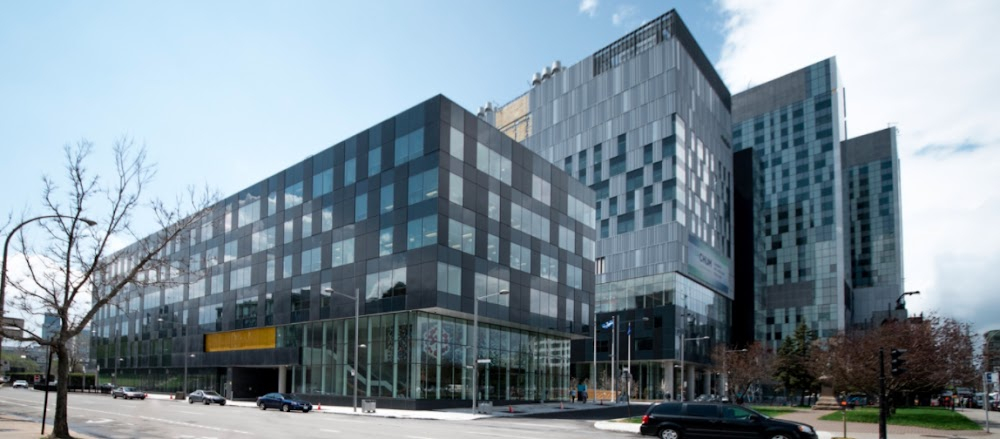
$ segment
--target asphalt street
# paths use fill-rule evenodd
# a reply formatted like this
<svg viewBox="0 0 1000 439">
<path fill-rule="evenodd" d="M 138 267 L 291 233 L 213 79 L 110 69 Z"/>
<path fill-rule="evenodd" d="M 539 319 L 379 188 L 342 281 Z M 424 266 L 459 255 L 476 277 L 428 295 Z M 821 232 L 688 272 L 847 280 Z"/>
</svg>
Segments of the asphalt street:
<svg viewBox="0 0 1000 439">
<path fill-rule="evenodd" d="M 331 412 L 288 413 L 272 410 L 263 411 L 248 407 L 189 404 L 184 402 L 158 399 L 136 400 L 116 400 L 107 395 L 69 393 L 70 430 L 93 438 L 210 439 L 258 437 L 314 437 L 444 439 L 459 437 L 474 438 L 548 439 L 579 438 L 581 434 L 596 435 L 603 438 L 636 437 L 635 434 L 595 430 L 594 421 L 618 416 L 617 411 L 625 407 L 614 407 L 575 411 L 540 418 L 532 417 L 483 418 L 472 420 L 431 420 L 356 416 Z M 12 418 L 41 421 L 43 393 L 38 391 L 4 389 L 0 394 L 0 414 Z M 54 411 L 54 395 L 50 395 L 49 410 L 49 424 Z M 13 437 L 4 435 L 0 427 L 0 438 Z"/>
</svg>

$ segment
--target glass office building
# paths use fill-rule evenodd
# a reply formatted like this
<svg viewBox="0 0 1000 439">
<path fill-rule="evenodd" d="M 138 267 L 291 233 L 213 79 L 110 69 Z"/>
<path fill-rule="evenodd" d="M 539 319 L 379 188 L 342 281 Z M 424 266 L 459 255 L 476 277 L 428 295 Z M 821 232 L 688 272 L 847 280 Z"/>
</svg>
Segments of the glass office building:
<svg viewBox="0 0 1000 439">
<path fill-rule="evenodd" d="M 327 149 L 214 205 L 207 216 L 164 252 L 171 266 L 142 276 L 157 283 L 120 293 L 114 305 L 103 308 L 95 322 L 94 354 L 103 374 L 114 373 L 116 381 L 152 390 L 180 391 L 186 370 L 188 391 L 199 388 L 220 390 L 235 398 L 252 398 L 271 391 L 290 391 L 327 404 L 350 404 L 353 396 L 377 399 L 380 407 L 417 408 L 464 406 L 476 391 L 479 398 L 504 401 L 534 400 L 564 397 L 570 380 L 569 343 L 590 333 L 594 303 L 595 220 L 593 190 L 442 96 L 437 96 Z M 130 247 L 109 258 L 112 276 L 130 270 Z M 473 341 L 473 312 L 478 299 L 479 339 Z M 491 361 L 478 367 L 471 347 L 478 342 L 479 358 Z M 360 301 L 360 322 L 355 326 L 355 297 Z"/>
<path fill-rule="evenodd" d="M 776 346 L 801 323 L 805 323 L 821 337 L 831 336 L 845 329 L 850 320 L 849 279 L 845 267 L 844 208 L 840 143 L 842 122 L 841 88 L 838 79 L 835 59 L 831 58 L 737 94 L 733 98 L 733 146 L 735 151 L 752 150 L 754 192 L 760 197 L 752 215 L 757 220 L 753 242 L 746 245 L 755 245 L 760 273 L 755 279 L 755 339 Z"/>
<path fill-rule="evenodd" d="M 619 321 L 619 324 L 596 332 L 596 350 L 584 342 L 574 347 L 574 369 L 579 377 L 592 377 L 598 389 L 624 389 L 620 372 L 631 360 L 633 397 L 652 398 L 681 395 L 682 381 L 688 397 L 719 391 L 708 357 L 712 345 L 728 343 L 732 295 L 732 173 L 730 93 L 676 12 L 669 11 L 568 68 L 556 62 L 535 75 L 530 91 L 504 105 L 487 104 L 480 111 L 480 115 L 595 191 L 598 238 L 596 256 L 597 322 Z"/>
<path fill-rule="evenodd" d="M 881 324 L 883 320 L 895 316 L 900 296 L 903 292 L 903 260 L 900 191 L 900 167 L 896 147 L 896 128 L 889 128 L 841 142 L 848 223 L 848 241 L 847 250 L 849 255 L 854 317 L 852 324 L 869 326 Z"/>
</svg>

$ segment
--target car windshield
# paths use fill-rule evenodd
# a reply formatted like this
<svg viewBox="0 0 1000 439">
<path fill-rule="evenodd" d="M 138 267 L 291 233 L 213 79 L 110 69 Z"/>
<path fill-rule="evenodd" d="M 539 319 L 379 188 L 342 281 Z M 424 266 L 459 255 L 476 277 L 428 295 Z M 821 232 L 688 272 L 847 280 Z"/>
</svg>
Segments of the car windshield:
<svg viewBox="0 0 1000 439">
<path fill-rule="evenodd" d="M 215 397 L 222 396 L 217 393 L 213 391 L 206 391 L 205 390 L 204 395 L 209 396 L 217 396 Z"/>
<path fill-rule="evenodd" d="M 122 391 L 128 392 L 135 391 L 135 388 L 129 387 L 124 387 L 123 386 Z"/>
</svg>

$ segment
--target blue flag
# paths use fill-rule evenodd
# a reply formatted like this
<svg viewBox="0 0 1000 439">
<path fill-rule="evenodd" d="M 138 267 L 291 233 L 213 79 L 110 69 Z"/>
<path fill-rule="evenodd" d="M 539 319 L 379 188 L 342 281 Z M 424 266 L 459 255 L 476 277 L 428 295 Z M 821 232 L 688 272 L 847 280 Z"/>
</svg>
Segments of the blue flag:
<svg viewBox="0 0 1000 439">
<path fill-rule="evenodd" d="M 631 325 L 631 321 L 628 325 L 627 330 L 627 335 L 631 335 L 632 330 Z"/>
<path fill-rule="evenodd" d="M 612 319 L 602 324 L 601 326 L 603 329 L 607 329 L 613 327 L 614 325 L 614 319 Z"/>
</svg>

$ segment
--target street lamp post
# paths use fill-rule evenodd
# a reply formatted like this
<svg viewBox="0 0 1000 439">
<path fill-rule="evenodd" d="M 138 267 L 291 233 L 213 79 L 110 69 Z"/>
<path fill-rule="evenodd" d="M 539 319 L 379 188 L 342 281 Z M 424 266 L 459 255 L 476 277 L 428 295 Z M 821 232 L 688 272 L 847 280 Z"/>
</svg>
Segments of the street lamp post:
<svg viewBox="0 0 1000 439">
<path fill-rule="evenodd" d="M 353 411 L 356 412 L 357 410 L 358 376 L 359 372 L 358 366 L 359 358 L 359 334 L 360 330 L 359 325 L 360 297 L 360 292 L 358 288 L 355 288 L 355 294 L 353 298 L 355 302 L 354 327 L 355 336 L 354 339 L 354 374 L 353 405 Z M 331 288 L 326 288 L 325 291 L 334 294 L 339 295 L 343 297 L 352 298 L 351 296 L 338 292 Z"/>
<path fill-rule="evenodd" d="M 899 310 L 905 309 L 905 302 L 904 297 L 910 295 L 919 295 L 921 291 L 912 291 L 910 292 L 905 292 L 899 295 L 899 296 L 896 300 L 896 309 Z"/>
<path fill-rule="evenodd" d="M 474 310 L 473 333 L 473 359 L 472 363 L 473 367 L 472 392 L 472 412 L 474 416 L 477 411 L 477 400 L 478 386 L 477 382 L 478 368 L 478 346 L 479 342 L 478 335 L 478 302 L 490 297 L 510 294 L 509 290 L 504 289 L 494 293 L 479 296 L 474 291 Z"/>
<path fill-rule="evenodd" d="M 56 214 L 54 215 L 45 215 L 36 217 L 23 221 L 12 229 L 8 234 L 5 240 L 2 259 L 0 263 L 0 327 L 3 324 L 5 312 L 5 301 L 6 275 L 9 245 L 12 238 L 20 228 L 32 222 L 44 219 L 57 218 L 61 218 L 72 219 L 83 222 L 89 226 L 94 226 L 98 222 L 82 217 L 75 217 Z M 0 345 L 2 345 L 3 331 L 0 329 Z"/>
</svg>

